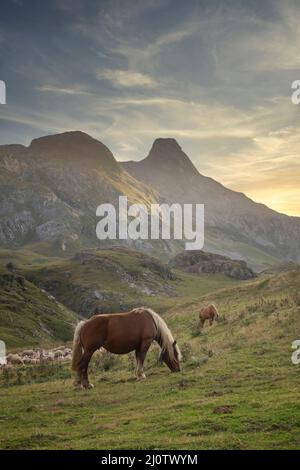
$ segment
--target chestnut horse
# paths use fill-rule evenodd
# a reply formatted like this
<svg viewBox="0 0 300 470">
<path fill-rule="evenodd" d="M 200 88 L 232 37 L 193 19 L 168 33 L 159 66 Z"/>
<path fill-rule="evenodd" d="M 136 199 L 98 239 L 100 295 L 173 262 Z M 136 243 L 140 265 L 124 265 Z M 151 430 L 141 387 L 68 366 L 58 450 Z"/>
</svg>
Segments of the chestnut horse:
<svg viewBox="0 0 300 470">
<path fill-rule="evenodd" d="M 156 341 L 161 348 L 160 361 L 165 363 L 172 372 L 180 371 L 180 366 L 181 354 L 178 346 L 164 320 L 155 312 L 149 308 L 141 307 L 125 313 L 105 314 L 98 314 L 85 321 L 81 321 L 77 326 L 74 333 L 72 361 L 72 368 L 76 373 L 76 378 L 74 384 L 77 387 L 90 388 L 94 386 L 89 383 L 87 370 L 89 363 L 94 352 L 101 347 L 114 354 L 126 354 L 132 351 L 135 351 L 137 366 L 136 371 L 138 381 L 146 378 L 143 369 L 144 361 L 148 350 L 152 342 Z"/>
<path fill-rule="evenodd" d="M 210 304 L 210 305 L 201 309 L 199 313 L 199 317 L 201 328 L 203 328 L 206 320 L 209 320 L 209 324 L 212 325 L 214 320 L 216 320 L 217 321 L 219 317 L 218 311 L 215 305 L 214 304 Z"/>
</svg>

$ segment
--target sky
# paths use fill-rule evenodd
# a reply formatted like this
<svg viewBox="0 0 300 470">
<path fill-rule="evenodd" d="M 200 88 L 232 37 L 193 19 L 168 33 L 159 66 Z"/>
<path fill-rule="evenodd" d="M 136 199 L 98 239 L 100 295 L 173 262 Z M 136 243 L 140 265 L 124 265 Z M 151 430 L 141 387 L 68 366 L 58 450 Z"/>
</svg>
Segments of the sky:
<svg viewBox="0 0 300 470">
<path fill-rule="evenodd" d="M 299 155 L 300 133 L 300 106 L 291 103 L 292 82 L 300 78 L 300 2 L 296 0 L 210 0 L 82 0 L 2 0 L 0 19 L 0 79 L 6 82 L 7 103 L 0 106 L 0 144 L 17 143 L 28 145 L 34 137 L 72 130 L 81 130 L 100 140 L 109 147 L 118 160 L 140 160 L 147 155 L 154 140 L 159 137 L 174 137 L 202 174 L 210 176 L 230 188 L 242 192 L 280 212 L 300 216 L 300 160 Z"/>
</svg>

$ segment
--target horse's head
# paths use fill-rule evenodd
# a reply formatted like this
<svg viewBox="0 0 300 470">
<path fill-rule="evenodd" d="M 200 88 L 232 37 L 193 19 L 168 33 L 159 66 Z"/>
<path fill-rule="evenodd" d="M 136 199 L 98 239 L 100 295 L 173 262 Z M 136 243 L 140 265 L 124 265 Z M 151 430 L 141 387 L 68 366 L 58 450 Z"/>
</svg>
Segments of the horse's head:
<svg viewBox="0 0 300 470">
<path fill-rule="evenodd" d="M 164 362 L 169 368 L 172 372 L 179 372 L 181 369 L 180 365 L 181 355 L 179 348 L 176 342 L 177 341 L 174 341 L 171 348 L 167 348 L 162 350 L 159 358 L 160 362 Z"/>
</svg>

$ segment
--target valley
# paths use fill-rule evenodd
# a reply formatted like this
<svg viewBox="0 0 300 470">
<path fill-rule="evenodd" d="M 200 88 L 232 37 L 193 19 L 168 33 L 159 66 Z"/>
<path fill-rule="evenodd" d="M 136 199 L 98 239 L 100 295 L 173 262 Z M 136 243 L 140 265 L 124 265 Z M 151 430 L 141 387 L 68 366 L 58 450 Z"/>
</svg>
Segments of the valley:
<svg viewBox="0 0 300 470">
<path fill-rule="evenodd" d="M 21 345 L 42 343 L 45 339 L 43 333 L 35 339 L 38 329 L 38 325 L 46 316 L 53 317 L 49 304 L 53 306 L 54 311 L 70 312 L 69 329 L 65 340 L 71 340 L 75 318 L 88 317 L 95 313 L 106 313 L 126 311 L 141 305 L 147 305 L 162 313 L 178 303 L 192 301 L 208 291 L 232 285 L 237 281 L 222 274 L 210 275 L 203 272 L 200 281 L 194 276 L 179 270 L 174 270 L 167 265 L 148 255 L 122 247 L 108 249 L 92 249 L 82 251 L 70 258 L 43 258 L 26 251 L 13 252 L 6 250 L 0 250 L 0 260 L 3 264 L 3 273 L 8 262 L 14 263 L 18 274 L 26 278 L 26 295 L 14 285 L 12 289 L 5 282 L 1 287 L 1 297 L 0 333 L 7 343 L 7 347 Z M 21 323 L 15 330 L 15 316 L 25 323 L 29 320 L 27 310 L 31 304 L 34 308 L 36 325 L 34 335 L 24 336 Z M 54 342 L 63 338 L 50 335 L 48 339 Z M 11 339 L 6 333 L 10 331 Z M 41 299 L 46 303 L 44 308 Z M 17 297 L 19 304 L 15 304 Z M 8 326 L 11 318 L 11 327 Z M 25 301 L 30 298 L 30 303 Z"/>
</svg>

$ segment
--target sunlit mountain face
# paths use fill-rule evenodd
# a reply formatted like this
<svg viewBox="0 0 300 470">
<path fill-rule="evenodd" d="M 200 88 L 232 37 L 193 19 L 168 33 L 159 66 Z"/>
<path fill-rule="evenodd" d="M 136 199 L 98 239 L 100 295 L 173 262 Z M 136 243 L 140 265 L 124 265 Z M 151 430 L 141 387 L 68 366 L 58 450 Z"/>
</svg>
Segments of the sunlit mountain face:
<svg viewBox="0 0 300 470">
<path fill-rule="evenodd" d="M 300 78 L 299 33 L 300 6 L 297 0 L 259 2 L 255 0 L 210 1 L 192 0 L 187 3 L 179 0 L 105 0 L 73 0 L 42 2 L 31 0 L 8 0 L 1 5 L 0 26 L 1 80 L 6 82 L 7 104 L 0 106 L 0 144 L 20 143 L 28 145 L 33 138 L 75 129 L 80 129 L 105 143 L 119 161 L 139 160 L 146 155 L 152 143 L 157 137 L 177 139 L 190 157 L 193 164 L 201 173 L 278 211 L 292 215 L 300 215 L 299 107 L 291 102 L 291 83 Z"/>
<path fill-rule="evenodd" d="M 114 209 L 119 205 L 119 196 L 125 196 L 130 203 L 142 203 L 148 208 L 158 203 L 179 204 L 205 204 L 205 235 L 204 250 L 236 259 L 244 259 L 255 271 L 280 261 L 299 261 L 300 218 L 280 214 L 262 204 L 256 203 L 242 193 L 230 190 L 215 180 L 200 174 L 176 140 L 172 138 L 159 138 L 155 140 L 146 157 L 140 161 L 118 162 L 108 147 L 80 130 L 34 139 L 28 147 L 18 144 L 0 146 L 0 247 L 10 249 L 28 248 L 57 256 L 71 254 L 81 249 L 100 246 L 124 245 L 166 260 L 183 249 L 182 240 L 129 239 L 97 240 L 96 234 L 97 218 L 97 207 L 101 204 L 112 204 Z"/>
</svg>

